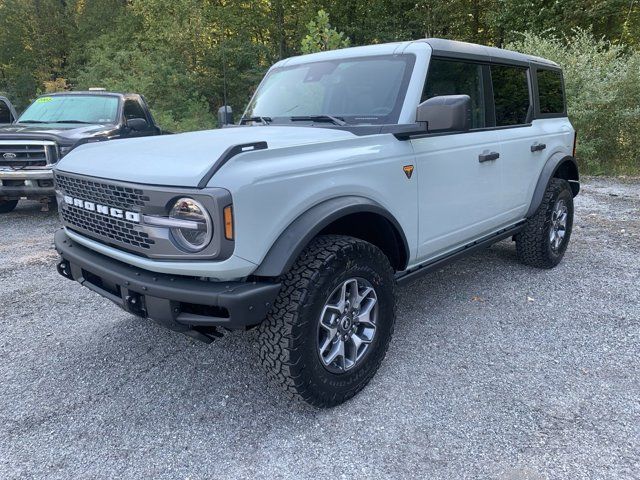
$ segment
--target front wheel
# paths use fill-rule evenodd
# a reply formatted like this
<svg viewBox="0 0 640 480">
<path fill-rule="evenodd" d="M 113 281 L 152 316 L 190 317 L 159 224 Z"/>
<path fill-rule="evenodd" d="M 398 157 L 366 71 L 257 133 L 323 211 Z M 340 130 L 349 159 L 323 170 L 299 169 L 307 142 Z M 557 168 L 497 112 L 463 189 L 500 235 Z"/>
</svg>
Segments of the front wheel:
<svg viewBox="0 0 640 480">
<path fill-rule="evenodd" d="M 547 188 L 540 206 L 533 216 L 528 219 L 523 231 L 516 235 L 516 250 L 519 260 L 528 265 L 547 269 L 555 267 L 562 259 L 567 248 L 572 230 L 574 209 L 572 189 L 565 179 L 552 178 Z"/>
<path fill-rule="evenodd" d="M 0 214 L 12 212 L 16 207 L 18 203 L 18 200 L 3 200 L 5 201 L 0 201 Z"/>
<path fill-rule="evenodd" d="M 329 235 L 316 238 L 303 252 L 282 280 L 283 287 L 266 320 L 259 326 L 260 359 L 269 377 L 294 396 L 312 405 L 325 408 L 340 404 L 357 394 L 370 380 L 376 372 L 386 353 L 393 331 L 395 319 L 395 282 L 394 273 L 385 255 L 376 247 L 364 241 L 344 236 Z"/>
</svg>

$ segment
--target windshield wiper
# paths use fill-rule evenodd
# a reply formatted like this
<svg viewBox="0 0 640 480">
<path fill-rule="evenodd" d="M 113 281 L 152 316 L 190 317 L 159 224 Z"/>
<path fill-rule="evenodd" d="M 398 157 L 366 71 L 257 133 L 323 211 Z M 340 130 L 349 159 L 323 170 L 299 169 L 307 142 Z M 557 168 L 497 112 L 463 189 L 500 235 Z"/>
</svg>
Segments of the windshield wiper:
<svg viewBox="0 0 640 480">
<path fill-rule="evenodd" d="M 63 123 L 82 124 L 93 124 L 93 122 L 89 122 L 77 120 L 60 120 L 56 121 L 49 122 L 51 123 Z"/>
<path fill-rule="evenodd" d="M 291 122 L 300 121 L 306 121 L 323 122 L 321 121 L 328 122 L 332 122 L 334 125 L 343 126 L 348 124 L 341 118 L 328 115 L 312 115 L 310 116 L 296 116 L 290 117 Z"/>
<path fill-rule="evenodd" d="M 272 122 L 272 118 L 270 117 L 257 116 L 253 116 L 251 117 L 242 117 L 240 120 L 240 125 L 244 124 L 248 122 L 261 122 L 262 125 L 268 125 Z"/>
<path fill-rule="evenodd" d="M 22 121 L 18 120 L 16 123 L 31 123 L 36 124 L 49 123 L 45 121 L 33 120 L 26 120 Z"/>
</svg>

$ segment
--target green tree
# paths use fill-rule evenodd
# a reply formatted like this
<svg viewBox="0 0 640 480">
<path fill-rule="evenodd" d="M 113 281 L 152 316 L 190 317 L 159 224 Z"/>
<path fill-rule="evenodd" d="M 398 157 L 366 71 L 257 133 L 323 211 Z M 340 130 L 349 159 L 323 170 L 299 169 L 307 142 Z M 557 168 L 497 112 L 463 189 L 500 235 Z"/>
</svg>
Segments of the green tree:
<svg viewBox="0 0 640 480">
<path fill-rule="evenodd" d="M 329 15 L 322 9 L 317 12 L 316 18 L 307 23 L 308 33 L 302 40 L 301 51 L 305 54 L 348 47 L 351 41 L 345 36 L 343 32 L 339 32 L 331 26 L 329 19 Z"/>
</svg>

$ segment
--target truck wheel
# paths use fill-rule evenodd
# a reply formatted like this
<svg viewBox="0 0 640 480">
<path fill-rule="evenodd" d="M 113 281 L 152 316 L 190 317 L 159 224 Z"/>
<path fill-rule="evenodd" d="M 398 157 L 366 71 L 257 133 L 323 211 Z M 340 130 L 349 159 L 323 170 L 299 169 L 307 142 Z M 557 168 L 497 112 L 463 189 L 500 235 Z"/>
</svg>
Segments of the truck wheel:
<svg viewBox="0 0 640 480">
<path fill-rule="evenodd" d="M 564 179 L 552 178 L 545 192 L 541 205 L 533 216 L 529 218 L 523 231 L 515 236 L 517 257 L 523 263 L 535 267 L 548 269 L 556 266 L 562 259 L 568 245 L 572 230 L 574 209 L 572 191 L 568 182 Z"/>
<path fill-rule="evenodd" d="M 384 358 L 393 332 L 395 319 L 395 280 L 393 270 L 387 258 L 378 248 L 367 242 L 346 236 L 329 235 L 318 237 L 304 250 L 290 270 L 282 278 L 282 289 L 266 319 L 259 327 L 260 359 L 269 377 L 293 396 L 317 407 L 327 408 L 340 404 L 354 396 L 370 381 Z"/>
<path fill-rule="evenodd" d="M 12 212 L 16 207 L 18 203 L 18 200 L 6 200 L 4 201 L 0 201 L 0 214 Z"/>
</svg>

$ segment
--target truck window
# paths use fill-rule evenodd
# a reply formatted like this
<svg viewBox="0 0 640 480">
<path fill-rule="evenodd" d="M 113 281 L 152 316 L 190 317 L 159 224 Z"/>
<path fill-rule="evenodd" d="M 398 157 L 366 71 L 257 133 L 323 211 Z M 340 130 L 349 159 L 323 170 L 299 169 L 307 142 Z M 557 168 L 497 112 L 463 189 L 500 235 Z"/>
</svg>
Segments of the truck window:
<svg viewBox="0 0 640 480">
<path fill-rule="evenodd" d="M 146 121 L 146 116 L 144 111 L 139 102 L 135 100 L 130 99 L 125 101 L 124 108 L 124 116 L 126 120 L 135 119 L 142 119 Z"/>
<path fill-rule="evenodd" d="M 537 70 L 536 78 L 537 77 L 540 112 L 542 114 L 563 114 L 565 111 L 564 93 L 561 73 L 559 71 L 547 70 Z"/>
<path fill-rule="evenodd" d="M 13 119 L 12 116 L 11 111 L 6 103 L 2 100 L 0 100 L 0 124 L 5 124 L 12 123 Z"/>
<path fill-rule="evenodd" d="M 471 98 L 472 120 L 471 129 L 487 127 L 486 119 L 485 95 L 483 77 L 483 65 L 450 60 L 432 59 L 430 63 L 428 75 L 422 97 L 422 101 L 438 96 L 449 95 L 467 95 Z"/>
<path fill-rule="evenodd" d="M 495 106 L 496 126 L 512 126 L 526 124 L 530 106 L 529 83 L 528 84 L 527 68 L 511 66 L 491 65 L 491 72 Z"/>
</svg>

